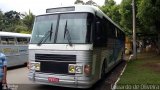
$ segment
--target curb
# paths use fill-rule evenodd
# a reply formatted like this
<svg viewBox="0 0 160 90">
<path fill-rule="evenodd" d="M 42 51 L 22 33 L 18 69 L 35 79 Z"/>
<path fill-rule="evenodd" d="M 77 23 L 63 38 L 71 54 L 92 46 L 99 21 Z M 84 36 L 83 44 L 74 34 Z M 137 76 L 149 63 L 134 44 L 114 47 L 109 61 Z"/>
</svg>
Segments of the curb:
<svg viewBox="0 0 160 90">
<path fill-rule="evenodd" d="M 114 84 L 113 88 L 110 90 L 115 90 L 117 86 L 118 81 L 119 83 L 120 78 L 123 74 L 127 66 L 127 62 L 123 69 L 120 75 Z"/>
</svg>

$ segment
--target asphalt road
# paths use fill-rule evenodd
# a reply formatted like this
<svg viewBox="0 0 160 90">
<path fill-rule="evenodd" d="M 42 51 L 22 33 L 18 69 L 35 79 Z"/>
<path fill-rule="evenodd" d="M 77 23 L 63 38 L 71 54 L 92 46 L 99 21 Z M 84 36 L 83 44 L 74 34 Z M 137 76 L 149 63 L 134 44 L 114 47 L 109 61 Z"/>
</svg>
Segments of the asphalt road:
<svg viewBox="0 0 160 90">
<path fill-rule="evenodd" d="M 11 69 L 7 71 L 7 77 L 8 87 L 12 88 L 12 90 L 67 90 L 65 89 L 70 90 L 76 90 L 74 89 L 76 88 L 70 88 L 60 87 L 45 85 L 35 84 L 28 80 L 27 76 L 28 72 L 28 71 L 27 67 L 21 67 L 17 68 Z M 112 87 L 119 76 L 125 64 L 126 64 L 124 60 L 123 62 L 118 65 L 110 72 L 105 76 L 106 77 L 96 83 L 92 88 L 86 89 L 76 89 L 77 90 L 111 90 L 111 85 Z"/>
</svg>

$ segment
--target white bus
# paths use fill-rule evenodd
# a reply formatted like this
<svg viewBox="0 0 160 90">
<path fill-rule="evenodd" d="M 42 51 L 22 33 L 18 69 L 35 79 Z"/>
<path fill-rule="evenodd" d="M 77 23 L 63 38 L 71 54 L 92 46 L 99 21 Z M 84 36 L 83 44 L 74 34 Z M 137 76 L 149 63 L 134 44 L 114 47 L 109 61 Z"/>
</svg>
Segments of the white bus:
<svg viewBox="0 0 160 90">
<path fill-rule="evenodd" d="M 0 52 L 5 54 L 7 59 L 7 67 L 10 67 L 19 65 L 26 64 L 28 61 L 28 45 L 31 35 L 29 34 L 14 33 L 12 32 L 4 32 L 0 31 Z"/>
<path fill-rule="evenodd" d="M 97 7 L 85 5 L 76 5 L 74 6 L 65 7 L 51 8 L 46 10 L 46 14 L 36 16 L 33 28 L 32 34 L 31 41 L 29 45 L 29 73 L 28 75 L 29 79 L 36 83 L 59 86 L 67 87 L 84 88 L 88 88 L 90 87 L 99 80 L 117 64 L 122 60 L 124 55 L 125 39 L 125 35 L 118 25 L 117 25 L 107 16 L 99 9 Z"/>
</svg>

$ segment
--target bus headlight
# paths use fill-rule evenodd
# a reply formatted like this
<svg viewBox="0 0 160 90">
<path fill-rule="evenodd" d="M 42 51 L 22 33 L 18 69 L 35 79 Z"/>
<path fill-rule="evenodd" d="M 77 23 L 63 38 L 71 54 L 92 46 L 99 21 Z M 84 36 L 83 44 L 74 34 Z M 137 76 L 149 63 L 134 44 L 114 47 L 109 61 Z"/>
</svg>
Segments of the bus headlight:
<svg viewBox="0 0 160 90">
<path fill-rule="evenodd" d="M 30 62 L 29 65 L 29 69 L 39 71 L 40 69 L 40 62 Z"/>
<path fill-rule="evenodd" d="M 69 63 L 68 72 L 71 73 L 76 73 L 80 74 L 83 73 L 83 66 L 82 65 L 70 64 Z"/>
<path fill-rule="evenodd" d="M 75 65 L 73 64 L 69 64 L 68 71 L 70 73 L 75 73 Z"/>
<path fill-rule="evenodd" d="M 76 73 L 81 74 L 83 71 L 83 67 L 81 66 L 76 66 L 75 69 Z"/>
<path fill-rule="evenodd" d="M 40 70 L 40 62 L 36 62 L 35 65 L 35 70 L 38 71 Z"/>
</svg>

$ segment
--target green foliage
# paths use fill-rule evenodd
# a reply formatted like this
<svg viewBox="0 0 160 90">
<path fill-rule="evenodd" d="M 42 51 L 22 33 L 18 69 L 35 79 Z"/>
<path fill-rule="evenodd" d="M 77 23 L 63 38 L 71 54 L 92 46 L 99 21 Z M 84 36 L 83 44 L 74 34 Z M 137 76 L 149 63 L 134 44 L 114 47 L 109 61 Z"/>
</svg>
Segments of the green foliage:
<svg viewBox="0 0 160 90">
<path fill-rule="evenodd" d="M 114 0 L 105 0 L 105 6 L 114 6 L 116 4 Z"/>
<path fill-rule="evenodd" d="M 15 28 L 15 32 L 21 33 L 22 32 L 29 32 L 27 27 L 23 25 L 16 25 Z"/>
<path fill-rule="evenodd" d="M 15 25 L 13 24 L 20 24 L 20 15 L 22 15 L 18 12 L 14 11 L 11 11 L 4 13 L 5 19 L 8 21 L 6 22 L 9 26 L 9 24 Z"/>
<path fill-rule="evenodd" d="M 85 5 L 91 5 L 98 6 L 94 1 L 90 0 L 86 2 Z"/>
<path fill-rule="evenodd" d="M 85 4 L 85 2 L 82 1 L 84 0 L 77 0 L 73 3 L 76 4 L 89 5 L 99 6 L 92 0 L 88 0 Z"/>
<path fill-rule="evenodd" d="M 83 6 L 84 2 L 81 0 L 77 0 L 73 3 L 76 4 L 82 4 Z"/>
<path fill-rule="evenodd" d="M 137 3 L 138 5 L 138 10 L 137 17 L 141 20 L 140 22 L 144 27 L 147 33 L 148 31 L 151 32 L 159 32 L 160 28 L 160 24 L 159 26 L 160 20 L 160 0 L 141 0 Z"/>
<path fill-rule="evenodd" d="M 120 6 L 119 5 L 115 5 L 117 4 L 113 1 L 115 0 L 107 0 L 106 2 L 108 3 L 105 3 L 105 5 L 99 8 L 103 11 L 103 12 L 115 22 L 120 25 L 121 14 L 120 14 L 119 10 Z"/>
<path fill-rule="evenodd" d="M 122 0 L 122 2 L 119 9 L 120 10 L 121 18 L 120 24 L 126 33 L 127 34 L 131 34 L 132 32 L 132 8 L 131 4 L 132 0 Z"/>
<path fill-rule="evenodd" d="M 35 16 L 29 11 L 29 14 L 25 14 L 25 16 L 22 21 L 23 21 L 23 22 L 28 29 L 30 33 L 32 30 L 33 25 Z"/>
<path fill-rule="evenodd" d="M 15 11 L 11 11 L 3 13 L 4 12 L 0 11 L 0 31 L 15 32 L 22 33 L 20 32 L 27 33 L 31 33 L 34 19 L 35 16 L 30 12 L 28 13 L 30 14 L 26 14 L 24 15 L 20 13 Z"/>
<path fill-rule="evenodd" d="M 4 20 L 4 16 L 1 10 L 0 12 L 0 31 L 2 31 L 5 27 Z"/>
</svg>

